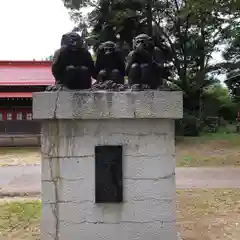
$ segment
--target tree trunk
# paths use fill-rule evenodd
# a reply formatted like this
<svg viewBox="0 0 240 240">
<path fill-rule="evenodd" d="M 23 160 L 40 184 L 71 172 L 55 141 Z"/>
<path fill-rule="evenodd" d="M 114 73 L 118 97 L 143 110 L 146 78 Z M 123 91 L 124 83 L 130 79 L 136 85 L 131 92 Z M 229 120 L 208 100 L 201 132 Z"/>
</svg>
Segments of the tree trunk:
<svg viewBox="0 0 240 240">
<path fill-rule="evenodd" d="M 183 99 L 183 106 L 186 113 L 188 114 L 196 117 L 199 118 L 199 115 L 201 111 L 200 101 L 201 97 L 201 91 L 199 90 L 193 93 L 186 93 L 186 94 Z"/>
<path fill-rule="evenodd" d="M 152 22 L 153 22 L 152 7 L 152 0 L 148 0 L 147 5 L 147 19 L 148 31 L 148 35 L 152 37 L 153 31 Z"/>
</svg>

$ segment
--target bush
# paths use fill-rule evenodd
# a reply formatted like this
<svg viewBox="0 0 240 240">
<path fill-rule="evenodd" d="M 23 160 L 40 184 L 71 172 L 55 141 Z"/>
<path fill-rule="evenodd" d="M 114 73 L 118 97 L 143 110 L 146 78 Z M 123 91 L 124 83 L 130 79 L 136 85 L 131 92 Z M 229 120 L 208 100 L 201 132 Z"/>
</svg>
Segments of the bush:
<svg viewBox="0 0 240 240">
<path fill-rule="evenodd" d="M 238 107 L 236 103 L 229 103 L 231 104 L 226 104 L 221 106 L 218 112 L 219 117 L 222 117 L 224 120 L 229 121 L 235 121 L 237 116 L 238 108 Z"/>
<path fill-rule="evenodd" d="M 200 136 L 201 124 L 198 118 L 194 116 L 187 116 L 182 119 L 176 120 L 175 125 L 175 130 L 176 136 Z"/>
<path fill-rule="evenodd" d="M 220 123 L 220 118 L 218 117 L 206 117 L 204 120 L 204 126 L 203 130 L 210 133 L 216 133 L 218 130 Z"/>
</svg>

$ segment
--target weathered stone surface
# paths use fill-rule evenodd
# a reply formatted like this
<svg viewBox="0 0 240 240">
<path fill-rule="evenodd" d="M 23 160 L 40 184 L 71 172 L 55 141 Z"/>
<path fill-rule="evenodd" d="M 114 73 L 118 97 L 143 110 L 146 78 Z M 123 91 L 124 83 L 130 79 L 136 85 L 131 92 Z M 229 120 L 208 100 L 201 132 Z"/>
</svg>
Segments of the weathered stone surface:
<svg viewBox="0 0 240 240">
<path fill-rule="evenodd" d="M 46 240 L 51 240 L 55 238 L 56 234 L 56 217 L 54 216 L 55 204 L 50 204 L 42 203 L 42 216 L 41 233 L 41 239 Z"/>
<path fill-rule="evenodd" d="M 177 240 L 175 205 L 175 150 L 174 119 L 182 117 L 181 93 L 175 92 L 134 92 L 112 93 L 100 92 L 96 93 L 68 92 L 52 93 L 46 92 L 36 94 L 34 102 L 34 114 L 36 118 L 42 119 L 42 132 L 41 147 L 43 155 L 42 162 L 42 199 L 43 205 L 42 240 L 54 239 L 55 234 L 59 233 L 59 240 L 73 240 L 78 239 L 101 240 L 143 240 L 147 239 L 158 240 Z M 96 145 L 123 145 L 123 203 L 117 204 L 95 204 L 95 161 L 94 150 Z"/>
<path fill-rule="evenodd" d="M 42 189 L 42 195 L 41 199 L 43 203 L 47 203 L 52 204 L 56 203 L 55 186 L 54 182 L 46 181 L 42 181 L 41 185 Z"/>
<path fill-rule="evenodd" d="M 60 221 L 63 221 L 77 224 L 78 223 L 97 223 L 116 224 L 120 224 L 126 222 L 138 223 L 157 222 L 170 222 L 176 220 L 175 211 L 175 202 L 171 200 L 157 200 L 153 199 L 152 201 L 147 200 L 131 202 L 126 202 L 123 204 L 101 204 L 97 205 L 89 202 L 76 203 L 72 202 L 62 203 L 59 204 L 59 213 Z"/>
<path fill-rule="evenodd" d="M 131 179 L 136 180 L 143 179 L 147 180 L 151 179 L 153 180 L 164 179 L 172 176 L 175 172 L 175 163 L 174 159 L 172 155 L 164 155 L 160 156 L 151 157 L 145 156 L 124 156 L 123 177 L 126 179 Z M 63 179 L 70 181 L 87 179 L 88 178 L 94 178 L 95 170 L 95 160 L 93 156 L 91 157 L 76 157 L 54 158 L 43 158 L 42 163 L 42 180 L 47 181 L 51 181 L 55 179 L 58 174 L 62 180 Z"/>
<path fill-rule="evenodd" d="M 61 222 L 60 227 L 62 230 L 60 237 L 60 240 L 70 239 L 73 240 L 79 240 L 80 235 L 82 239 L 95 240 L 113 240 L 111 239 L 118 240 L 135 240 L 142 239 L 144 240 L 148 239 L 155 240 L 177 240 L 176 229 L 176 223 L 172 222 L 163 224 L 160 222 L 138 223 L 133 223 L 129 222 L 118 224 L 97 224 L 91 223 L 93 224 L 88 223 L 78 224 L 70 224 L 65 222 Z"/>
<path fill-rule="evenodd" d="M 52 120 L 44 121 L 42 127 L 42 133 L 43 137 L 46 136 L 46 138 L 53 137 L 53 138 L 57 136 L 60 137 L 73 138 L 71 137 L 94 136 L 98 135 L 104 136 L 122 134 L 138 136 L 146 136 L 151 134 L 162 135 L 171 135 L 171 139 L 174 135 L 174 120 L 168 119 L 156 119 L 153 118 L 149 119 L 108 119 L 98 119 L 96 125 L 96 120 L 91 119 L 87 120 L 82 120 L 80 121 L 75 119 L 69 120 L 62 120 L 56 121 Z"/>
<path fill-rule="evenodd" d="M 49 92 L 33 93 L 33 106 L 34 110 L 33 115 L 34 119 L 44 119 L 42 120 L 51 119 L 117 119 L 154 118 L 175 119 L 182 118 L 182 93 L 177 91 L 155 91 L 133 92 L 88 92 L 80 91 L 76 92 L 72 91 L 62 91 L 58 92 Z"/>
<path fill-rule="evenodd" d="M 44 122 L 43 126 L 42 147 L 42 151 L 46 156 L 55 157 L 90 157 L 94 155 L 94 146 L 99 145 L 123 145 L 124 156 L 135 156 L 140 157 L 144 156 L 149 157 L 154 157 L 164 155 L 171 155 L 175 151 L 174 136 L 174 123 L 172 120 L 160 119 L 134 119 L 135 125 L 134 127 L 133 119 L 125 119 L 124 122 L 117 120 L 101 120 L 95 121 L 94 127 L 91 120 L 79 120 L 79 123 L 75 125 L 74 129 L 72 131 L 72 122 L 67 120 Z M 65 136 L 62 129 L 66 129 Z M 54 135 L 54 128 L 60 130 L 56 130 Z M 116 127 L 114 124 L 116 121 Z"/>
<path fill-rule="evenodd" d="M 143 180 L 145 179 L 138 180 L 124 179 L 124 203 L 131 202 L 135 202 L 147 200 L 149 201 L 158 200 L 166 200 L 173 199 L 175 195 L 175 177 L 171 175 L 171 177 L 164 179 L 157 180 L 153 179 Z M 63 179 L 60 180 L 59 195 L 59 202 L 67 202 L 82 203 L 87 201 L 93 203 L 95 198 L 94 179 L 89 177 L 84 180 L 78 179 L 80 180 L 71 181 Z"/>
</svg>

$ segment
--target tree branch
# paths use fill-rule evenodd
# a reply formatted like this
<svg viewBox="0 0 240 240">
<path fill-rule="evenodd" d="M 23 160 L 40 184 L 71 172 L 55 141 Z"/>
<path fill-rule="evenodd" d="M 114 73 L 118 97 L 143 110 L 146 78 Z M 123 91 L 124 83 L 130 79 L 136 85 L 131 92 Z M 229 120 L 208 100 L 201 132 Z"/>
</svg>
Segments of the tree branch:
<svg viewBox="0 0 240 240">
<path fill-rule="evenodd" d="M 180 76 L 181 68 L 180 63 L 178 59 L 177 58 L 176 50 L 175 49 L 173 43 L 170 38 L 164 30 L 159 26 L 158 22 L 154 19 L 153 21 L 156 25 L 160 32 L 160 34 L 161 32 L 169 44 L 173 55 L 174 55 L 174 64 Z"/>
</svg>

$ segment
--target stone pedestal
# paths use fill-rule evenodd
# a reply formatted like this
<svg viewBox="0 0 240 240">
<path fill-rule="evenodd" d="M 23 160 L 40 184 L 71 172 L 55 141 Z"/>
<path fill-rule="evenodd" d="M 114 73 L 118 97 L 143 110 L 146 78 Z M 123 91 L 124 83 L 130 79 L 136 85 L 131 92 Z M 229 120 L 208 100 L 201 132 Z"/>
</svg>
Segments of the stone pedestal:
<svg viewBox="0 0 240 240">
<path fill-rule="evenodd" d="M 42 240 L 150 240 L 177 240 L 175 205 L 175 147 L 174 120 L 182 117 L 182 92 L 147 91 L 145 92 L 51 92 L 34 93 L 33 114 L 35 119 L 42 120 L 42 180 Z M 95 159 L 94 148 L 99 145 L 123 145 L 123 203 L 95 203 Z"/>
</svg>

